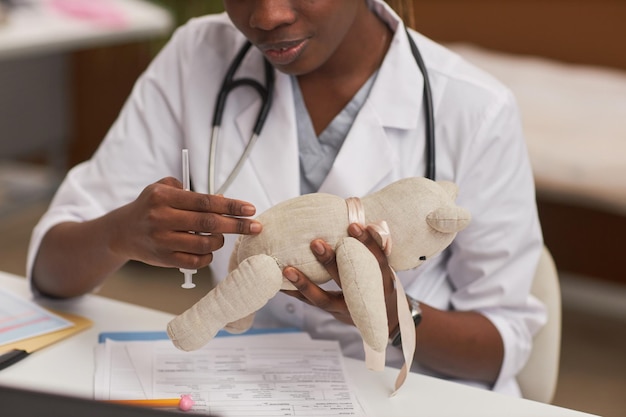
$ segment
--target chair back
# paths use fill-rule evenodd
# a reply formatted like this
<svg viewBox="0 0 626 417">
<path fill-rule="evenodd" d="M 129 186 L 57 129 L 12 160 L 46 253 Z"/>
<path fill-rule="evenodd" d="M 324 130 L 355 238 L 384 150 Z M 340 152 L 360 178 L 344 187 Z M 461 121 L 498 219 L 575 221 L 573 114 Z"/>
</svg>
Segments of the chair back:
<svg viewBox="0 0 626 417">
<path fill-rule="evenodd" d="M 531 293 L 546 305 L 548 317 L 546 325 L 535 335 L 531 354 L 527 363 L 518 375 L 517 379 L 524 398 L 545 403 L 551 403 L 556 389 L 559 370 L 562 319 L 561 314 L 561 293 L 557 270 L 552 257 L 548 249 L 544 247 L 532 285 Z"/>
</svg>

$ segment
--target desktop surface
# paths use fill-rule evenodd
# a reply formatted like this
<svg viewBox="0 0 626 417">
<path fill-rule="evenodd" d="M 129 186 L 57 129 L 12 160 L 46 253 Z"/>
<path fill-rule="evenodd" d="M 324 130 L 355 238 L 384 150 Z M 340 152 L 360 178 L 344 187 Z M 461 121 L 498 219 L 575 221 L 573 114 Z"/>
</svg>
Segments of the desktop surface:
<svg viewBox="0 0 626 417">
<path fill-rule="evenodd" d="M 67 339 L 33 353 L 23 360 L 0 372 L 0 385 L 29 390 L 43 391 L 59 395 L 68 395 L 90 400 L 94 399 L 94 349 L 98 343 L 98 335 L 103 332 L 134 331 L 163 331 L 173 315 L 94 295 L 90 295 L 71 300 L 37 300 L 44 307 L 64 311 L 83 316 L 93 321 L 92 327 Z M 394 398 L 389 396 L 399 370 L 387 367 L 383 372 L 368 371 L 363 361 L 345 358 L 346 374 L 352 383 L 357 397 L 367 415 L 384 417 L 426 415 L 430 417 L 443 416 L 509 416 L 575 417 L 590 416 L 585 413 L 523 399 L 515 398 L 411 372 L 400 392 Z M 0 272 L 0 286 L 26 298 L 31 298 L 26 279 L 9 274 Z"/>
</svg>

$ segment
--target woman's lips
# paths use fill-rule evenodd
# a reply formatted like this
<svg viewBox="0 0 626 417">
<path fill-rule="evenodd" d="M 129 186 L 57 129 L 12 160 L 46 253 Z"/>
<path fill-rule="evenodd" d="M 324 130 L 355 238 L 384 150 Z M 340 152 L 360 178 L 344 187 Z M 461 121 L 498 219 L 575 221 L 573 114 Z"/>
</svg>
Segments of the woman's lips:
<svg viewBox="0 0 626 417">
<path fill-rule="evenodd" d="M 299 40 L 297 41 L 284 42 L 269 44 L 261 44 L 259 47 L 269 61 L 276 66 L 285 66 L 290 64 L 296 60 L 301 54 L 306 44 L 306 40 Z"/>
</svg>

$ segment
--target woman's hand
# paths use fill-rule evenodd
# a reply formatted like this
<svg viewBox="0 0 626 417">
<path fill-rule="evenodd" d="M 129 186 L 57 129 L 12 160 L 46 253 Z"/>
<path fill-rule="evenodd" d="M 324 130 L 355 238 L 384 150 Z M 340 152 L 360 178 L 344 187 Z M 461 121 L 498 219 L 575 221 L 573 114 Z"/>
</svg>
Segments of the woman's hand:
<svg viewBox="0 0 626 417">
<path fill-rule="evenodd" d="M 504 354 L 504 347 L 499 332 L 489 319 L 479 313 L 470 311 L 447 311 L 434 308 L 424 303 L 420 303 L 423 318 L 417 333 L 417 346 L 415 359 L 425 366 L 444 374 L 457 378 L 478 380 L 492 383 L 497 379 Z M 353 324 L 342 293 L 325 291 L 321 289 L 295 268 L 288 267 L 284 269 L 284 275 L 298 290 L 284 292 L 328 312 L 344 323 Z M 348 230 L 350 235 L 366 245 L 377 259 L 381 269 L 390 331 L 394 330 L 398 326 L 396 293 L 393 274 L 381 249 L 373 238 L 371 232 L 356 224 L 351 224 Z M 317 258 L 325 267 L 331 277 L 341 287 L 334 251 L 324 240 L 316 240 L 311 243 L 311 247 Z"/>
<path fill-rule="evenodd" d="M 298 290 L 283 290 L 283 292 L 304 302 L 322 309 L 330 313 L 338 320 L 347 324 L 354 325 L 341 291 L 325 291 L 313 282 L 305 275 L 296 268 L 287 266 L 283 271 L 284 275 Z M 310 246 L 317 259 L 325 268 L 331 277 L 341 289 L 341 283 L 339 278 L 334 250 L 323 240 L 317 239 L 312 241 Z"/>
<path fill-rule="evenodd" d="M 255 207 L 244 201 L 229 199 L 219 195 L 210 195 L 184 191 L 180 182 L 174 178 L 168 177 L 146 187 L 135 201 L 117 210 L 116 217 L 117 232 L 111 242 L 112 251 L 130 259 L 141 261 L 156 266 L 198 269 L 211 263 L 214 252 L 224 245 L 224 233 L 255 234 L 261 231 L 261 223 L 244 217 L 255 215 Z"/>
<path fill-rule="evenodd" d="M 136 200 L 93 220 L 82 222 L 64 222 L 52 227 L 43 238 L 33 269 L 33 284 L 41 293 L 57 297 L 72 297 L 91 291 L 102 283 L 108 276 L 131 259 L 157 266 L 198 269 L 207 265 L 213 260 L 213 252 L 224 246 L 224 233 L 255 234 L 261 232 L 261 224 L 245 217 L 255 215 L 255 207 L 249 203 L 216 195 L 208 195 L 183 190 L 180 182 L 173 178 L 166 178 L 146 187 Z"/>
<path fill-rule="evenodd" d="M 349 324 L 354 325 L 341 291 L 325 291 L 314 283 L 310 279 L 297 269 L 293 267 L 286 267 L 283 272 L 285 276 L 298 290 L 284 290 L 285 293 L 326 311 L 333 315 L 337 320 Z M 368 229 L 354 223 L 349 226 L 348 232 L 350 236 L 355 238 L 365 245 L 376 258 L 379 264 L 382 276 L 390 330 L 394 330 L 398 323 L 397 314 L 397 303 L 393 272 L 389 266 L 387 258 Z M 317 259 L 325 268 L 331 277 L 341 289 L 341 284 L 334 250 L 327 242 L 318 239 L 311 242 L 311 249 Z"/>
</svg>

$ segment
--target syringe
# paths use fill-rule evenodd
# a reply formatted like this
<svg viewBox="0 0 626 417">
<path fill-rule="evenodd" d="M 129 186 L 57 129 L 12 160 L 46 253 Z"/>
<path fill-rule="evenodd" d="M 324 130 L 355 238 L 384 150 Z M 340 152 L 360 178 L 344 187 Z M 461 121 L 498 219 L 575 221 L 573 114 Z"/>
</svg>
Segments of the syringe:
<svg viewBox="0 0 626 417">
<path fill-rule="evenodd" d="M 190 192 L 190 183 L 189 162 L 188 149 L 182 149 L 182 167 L 183 185 L 183 189 Z M 197 270 L 193 269 L 179 268 L 180 272 L 184 273 L 184 282 L 180 287 L 187 289 L 195 288 L 195 285 L 192 280 L 193 274 L 197 273 Z"/>
</svg>

